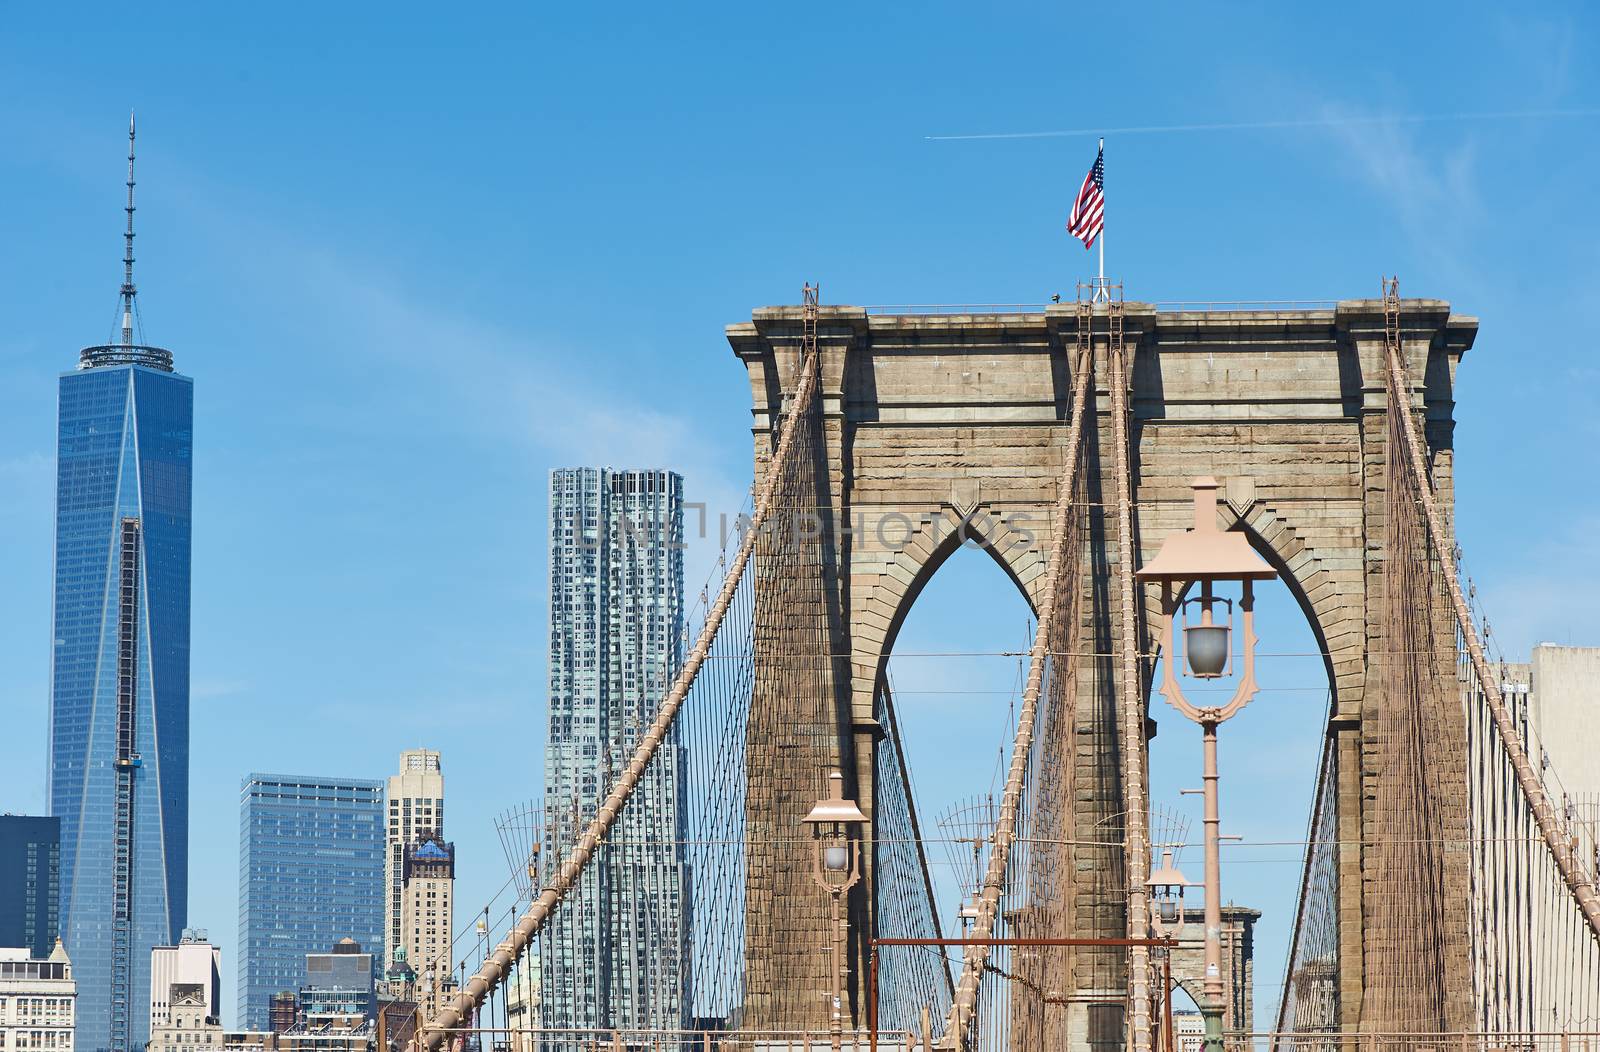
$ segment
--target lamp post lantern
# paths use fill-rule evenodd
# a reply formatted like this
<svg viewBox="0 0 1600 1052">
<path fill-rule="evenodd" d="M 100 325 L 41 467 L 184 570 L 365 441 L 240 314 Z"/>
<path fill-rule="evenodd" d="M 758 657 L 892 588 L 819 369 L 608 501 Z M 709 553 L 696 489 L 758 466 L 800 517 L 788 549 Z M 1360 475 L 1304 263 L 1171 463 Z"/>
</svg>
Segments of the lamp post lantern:
<svg viewBox="0 0 1600 1052">
<path fill-rule="evenodd" d="M 1152 904 L 1151 919 L 1152 934 L 1157 938 L 1169 941 L 1155 950 L 1163 964 L 1162 999 L 1162 1024 L 1164 1037 L 1163 1052 L 1175 1052 L 1171 973 L 1173 948 L 1185 921 L 1183 893 L 1191 884 L 1173 862 L 1173 849 L 1163 848 L 1161 866 L 1152 872 L 1145 883 Z"/>
<path fill-rule="evenodd" d="M 833 1052 L 840 1052 L 842 1045 L 845 949 L 848 933 L 842 902 L 845 893 L 861 879 L 861 841 L 854 831 L 867 820 L 855 802 L 843 796 L 843 775 L 836 769 L 829 774 L 830 794 L 815 805 L 801 821 L 810 826 L 816 847 L 813 865 L 813 881 L 829 894 L 832 908 L 831 973 L 833 986 L 831 1000 L 830 1033 Z"/>
<path fill-rule="evenodd" d="M 1254 666 L 1256 642 L 1253 615 L 1253 581 L 1274 579 L 1277 573 L 1258 556 L 1241 533 L 1218 531 L 1216 521 L 1217 480 L 1208 476 L 1193 480 L 1194 528 L 1168 537 L 1154 559 L 1135 574 L 1139 580 L 1161 584 L 1161 644 L 1164 670 L 1160 692 L 1177 711 L 1202 726 L 1204 751 L 1205 953 L 1202 1014 L 1205 1022 L 1204 1052 L 1222 1052 L 1222 1023 L 1224 988 L 1221 973 L 1221 936 L 1217 727 L 1244 707 L 1258 691 Z M 1191 678 L 1215 679 L 1232 671 L 1231 635 L 1236 613 L 1234 601 L 1216 596 L 1216 584 L 1239 584 L 1237 611 L 1242 636 L 1241 661 L 1236 689 L 1230 701 L 1220 706 L 1196 706 L 1185 697 L 1180 686 L 1180 665 Z M 1183 595 L 1190 586 L 1199 586 L 1200 596 L 1186 599 Z M 1183 627 L 1183 643 L 1178 644 L 1176 628 Z M 1198 620 L 1190 620 L 1193 607 L 1198 607 Z"/>
<path fill-rule="evenodd" d="M 1153 905 L 1152 918 L 1153 934 L 1158 938 L 1175 937 L 1184 923 L 1183 896 L 1185 889 L 1191 885 L 1182 872 L 1174 865 L 1172 848 L 1163 848 L 1162 866 L 1152 872 L 1145 883 Z"/>
</svg>

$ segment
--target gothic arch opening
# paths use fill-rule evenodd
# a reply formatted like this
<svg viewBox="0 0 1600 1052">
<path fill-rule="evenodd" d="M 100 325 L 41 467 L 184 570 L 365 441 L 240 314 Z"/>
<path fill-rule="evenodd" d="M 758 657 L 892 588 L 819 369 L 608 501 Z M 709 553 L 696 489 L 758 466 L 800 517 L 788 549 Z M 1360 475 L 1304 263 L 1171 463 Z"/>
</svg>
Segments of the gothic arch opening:
<svg viewBox="0 0 1600 1052">
<path fill-rule="evenodd" d="M 1020 585 L 989 549 L 949 542 L 934 554 L 902 601 L 902 608 L 887 640 L 880 675 L 891 690 L 914 793 L 941 927 L 947 935 L 960 932 L 959 910 L 974 880 L 973 844 L 958 842 L 978 831 L 991 800 L 997 805 L 1005 778 L 1005 765 L 1016 722 L 1016 709 L 1027 674 L 1027 652 L 1033 636 L 1033 611 Z"/>
</svg>

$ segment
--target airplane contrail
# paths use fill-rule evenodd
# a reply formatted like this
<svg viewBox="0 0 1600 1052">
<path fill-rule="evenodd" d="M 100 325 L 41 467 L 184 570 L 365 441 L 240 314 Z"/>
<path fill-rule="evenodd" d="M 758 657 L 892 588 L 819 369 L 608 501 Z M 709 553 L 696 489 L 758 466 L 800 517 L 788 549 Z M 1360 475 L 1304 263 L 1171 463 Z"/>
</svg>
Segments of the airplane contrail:
<svg viewBox="0 0 1600 1052">
<path fill-rule="evenodd" d="M 960 141 L 1030 139 L 1113 135 L 1304 128 L 1341 126 L 1522 119 L 1567 118 L 1600 116 L 1600 108 L 1574 108 L 1513 111 L 1472 112 L 1443 114 L 1337 117 L 1265 121 L 1134 126 L 1114 128 L 1090 128 L 1044 131 L 1001 133 L 927 135 L 924 141 Z"/>
</svg>

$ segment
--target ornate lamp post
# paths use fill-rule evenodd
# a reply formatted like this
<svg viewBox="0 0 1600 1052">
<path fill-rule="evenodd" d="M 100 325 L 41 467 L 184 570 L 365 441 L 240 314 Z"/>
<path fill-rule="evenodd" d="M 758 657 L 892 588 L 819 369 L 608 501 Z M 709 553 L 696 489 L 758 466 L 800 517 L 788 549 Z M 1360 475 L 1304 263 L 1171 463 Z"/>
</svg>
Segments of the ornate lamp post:
<svg viewBox="0 0 1600 1052">
<path fill-rule="evenodd" d="M 1205 1052 L 1222 1052 L 1223 983 L 1221 973 L 1221 939 L 1217 727 L 1245 706 L 1258 691 L 1254 671 L 1256 640 L 1253 617 L 1253 581 L 1276 578 L 1276 572 L 1255 553 L 1243 535 L 1216 529 L 1216 480 L 1208 476 L 1194 479 L 1194 529 L 1168 537 L 1154 559 L 1135 574 L 1140 580 L 1160 583 L 1162 593 L 1160 638 L 1165 660 L 1161 694 L 1182 714 L 1201 725 L 1204 745 L 1205 947 L 1204 1002 Z M 1179 683 L 1180 661 L 1189 676 L 1200 679 L 1220 678 L 1232 670 L 1231 632 L 1235 618 L 1235 602 L 1216 596 L 1215 585 L 1238 583 L 1241 593 L 1237 608 L 1242 631 L 1242 663 L 1234 696 L 1222 706 L 1195 706 L 1184 696 Z M 1197 584 L 1200 596 L 1184 599 L 1186 589 Z M 1177 642 L 1176 629 L 1182 621 L 1183 644 Z M 1191 620 L 1191 609 L 1198 607 L 1197 620 Z"/>
<path fill-rule="evenodd" d="M 1184 922 L 1183 897 L 1185 889 L 1191 885 L 1184 875 L 1173 863 L 1173 851 L 1169 848 L 1163 850 L 1162 865 L 1151 873 L 1146 882 L 1152 904 L 1152 930 L 1156 938 L 1176 937 Z"/>
<path fill-rule="evenodd" d="M 1169 848 L 1163 849 L 1161 866 L 1151 873 L 1145 883 L 1152 906 L 1151 919 L 1152 934 L 1158 939 L 1176 939 L 1184 924 L 1183 893 L 1190 883 L 1181 871 L 1173 864 L 1173 851 Z M 1171 975 L 1173 946 L 1169 944 L 1156 948 L 1163 965 L 1162 1014 L 1165 1052 L 1174 1052 L 1174 1030 Z"/>
<path fill-rule="evenodd" d="M 817 803 L 801 822 L 810 826 L 816 847 L 813 871 L 813 880 L 830 895 L 832 910 L 832 949 L 831 968 L 833 987 L 831 1003 L 830 1029 L 832 1049 L 837 1052 L 842 1048 L 842 1005 L 844 993 L 844 947 L 849 935 L 841 903 L 845 893 L 861 879 L 861 842 L 855 831 L 867 820 L 854 801 L 843 797 L 843 776 L 838 770 L 829 774 L 830 796 Z"/>
</svg>

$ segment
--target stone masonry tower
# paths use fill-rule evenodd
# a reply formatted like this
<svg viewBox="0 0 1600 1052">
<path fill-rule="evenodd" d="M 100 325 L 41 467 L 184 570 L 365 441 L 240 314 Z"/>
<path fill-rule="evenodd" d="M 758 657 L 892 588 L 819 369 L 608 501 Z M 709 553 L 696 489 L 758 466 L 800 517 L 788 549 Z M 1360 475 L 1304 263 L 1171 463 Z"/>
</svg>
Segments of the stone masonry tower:
<svg viewBox="0 0 1600 1052">
<path fill-rule="evenodd" d="M 818 332 L 821 380 L 806 485 L 824 531 L 809 580 L 758 578 L 757 684 L 751 717 L 746 1026 L 817 1027 L 829 987 L 816 946 L 825 900 L 795 872 L 785 844 L 835 764 L 869 818 L 874 814 L 874 755 L 882 736 L 873 706 L 897 632 L 924 585 L 965 536 L 976 536 L 1038 610 L 1069 417 L 1077 314 L 1065 304 L 1029 313 L 877 314 L 853 307 L 822 308 Z M 1426 735 L 1434 752 L 1416 775 L 1394 762 L 1395 710 L 1380 637 L 1389 464 L 1382 301 L 1348 300 L 1317 309 L 1192 311 L 1126 303 L 1127 375 L 1109 375 L 1106 355 L 1096 354 L 1093 426 L 1086 433 L 1085 580 L 1079 616 L 1097 655 L 1122 645 L 1113 578 L 1124 543 L 1140 565 L 1191 515 L 1189 479 L 1209 473 L 1224 481 L 1218 526 L 1242 531 L 1289 585 L 1322 648 L 1334 699 L 1326 729 L 1337 770 L 1336 825 L 1342 850 L 1338 857 L 1337 1013 L 1345 1026 L 1468 1028 L 1470 983 L 1411 993 L 1392 989 L 1397 957 L 1415 947 L 1396 897 L 1405 894 L 1374 846 L 1402 835 L 1407 819 L 1389 804 L 1396 779 L 1421 778 L 1440 809 L 1440 829 L 1466 831 L 1457 781 L 1463 779 L 1460 721 L 1444 710 Z M 1412 410 L 1424 420 L 1430 472 L 1442 506 L 1452 506 L 1454 375 L 1478 325 L 1437 299 L 1403 301 L 1402 336 Z M 1128 705 L 1142 715 L 1146 699 L 1122 697 L 1110 668 L 1091 661 L 1078 671 L 1073 736 L 1076 838 L 1089 842 L 1121 827 L 1121 751 L 1146 747 L 1120 734 Z M 769 307 L 728 328 L 728 339 L 751 377 L 757 486 L 764 478 L 784 400 L 793 391 L 801 337 L 800 307 Z M 1063 887 L 1073 935 L 1128 935 L 1120 851 L 1076 854 Z M 1446 849 L 1430 890 L 1439 920 L 1427 936 L 1447 975 L 1468 976 L 1466 860 Z M 1123 997 L 1128 977 L 1106 958 L 1083 952 L 1064 995 L 1076 1035 L 1103 1028 Z M 1119 383 L 1128 394 L 1134 530 L 1119 537 L 1109 473 L 1114 430 L 1109 393 Z M 852 907 L 850 1021 L 865 1026 L 865 966 L 872 883 L 867 879 Z M 1148 683 L 1155 595 L 1140 591 L 1136 642 Z M 1441 661 L 1454 662 L 1453 636 L 1442 623 L 1430 637 Z M 802 680 L 793 670 L 798 653 L 814 655 Z"/>
</svg>

